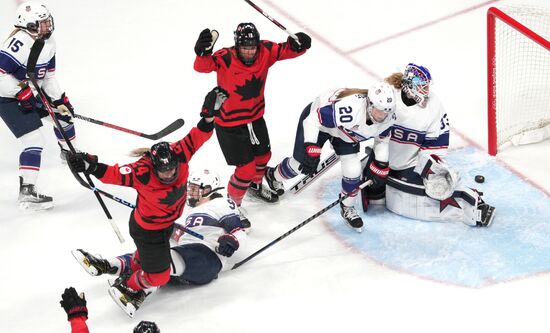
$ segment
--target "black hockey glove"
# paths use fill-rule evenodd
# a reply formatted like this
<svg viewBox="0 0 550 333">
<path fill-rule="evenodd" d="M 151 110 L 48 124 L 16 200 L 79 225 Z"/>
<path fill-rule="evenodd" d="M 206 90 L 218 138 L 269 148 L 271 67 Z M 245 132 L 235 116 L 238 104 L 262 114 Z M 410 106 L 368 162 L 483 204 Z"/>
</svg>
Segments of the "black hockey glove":
<svg viewBox="0 0 550 333">
<path fill-rule="evenodd" d="M 201 117 L 206 118 L 214 117 L 215 116 L 219 116 L 220 112 L 220 109 L 222 105 L 229 96 L 229 95 L 222 87 L 216 87 L 206 95 L 201 112 Z"/>
<path fill-rule="evenodd" d="M 305 175 L 312 176 L 316 172 L 318 165 L 320 161 L 321 149 L 317 144 L 305 142 L 304 145 L 304 157 L 303 161 L 298 168 L 301 173 Z"/>
<path fill-rule="evenodd" d="M 79 317 L 83 316 L 88 318 L 88 311 L 86 305 L 87 303 L 83 292 L 79 296 L 76 290 L 72 287 L 65 289 L 62 295 L 62 300 L 60 301 L 61 307 L 63 307 L 68 316 L 68 320 Z"/>
<path fill-rule="evenodd" d="M 231 257 L 234 253 L 239 247 L 239 243 L 237 239 L 233 234 L 228 233 L 219 237 L 218 240 L 219 245 L 217 246 L 216 250 L 220 255 L 228 257 Z"/>
<path fill-rule="evenodd" d="M 384 186 L 386 183 L 389 171 L 389 166 L 388 162 L 382 162 L 375 160 L 373 160 L 368 167 L 369 169 L 366 175 L 366 180 L 372 180 L 371 188 L 378 188 Z"/>
<path fill-rule="evenodd" d="M 22 112 L 26 114 L 33 112 L 37 108 L 38 102 L 34 95 L 32 90 L 26 82 L 22 82 L 18 85 L 22 88 L 15 96 L 19 102 L 19 107 Z"/>
<path fill-rule="evenodd" d="M 63 93 L 60 99 L 53 101 L 52 103 L 62 117 L 62 120 L 66 121 L 66 119 L 70 121 L 74 116 L 74 109 L 68 98 L 65 93 Z"/>
<path fill-rule="evenodd" d="M 200 34 L 198 38 L 194 49 L 197 56 L 203 56 L 212 54 L 213 45 L 215 42 L 213 39 L 213 35 L 211 31 L 208 29 L 204 29 Z"/>
<path fill-rule="evenodd" d="M 296 52 L 300 52 L 311 47 L 311 38 L 306 34 L 302 32 L 295 33 L 298 38 L 300 44 L 297 43 L 295 39 L 290 36 L 288 37 L 287 41 L 290 45 L 290 49 Z"/>
<path fill-rule="evenodd" d="M 96 171 L 98 167 L 98 158 L 96 155 L 92 155 L 85 153 L 81 152 L 77 153 L 68 152 L 67 157 L 67 162 L 70 168 L 75 172 L 83 172 L 87 174 L 90 174 Z"/>
</svg>

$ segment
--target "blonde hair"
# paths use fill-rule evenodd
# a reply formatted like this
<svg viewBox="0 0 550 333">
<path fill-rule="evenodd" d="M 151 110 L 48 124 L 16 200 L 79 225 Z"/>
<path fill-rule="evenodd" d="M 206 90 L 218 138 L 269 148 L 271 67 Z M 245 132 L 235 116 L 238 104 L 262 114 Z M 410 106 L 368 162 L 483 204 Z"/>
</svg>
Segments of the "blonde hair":
<svg viewBox="0 0 550 333">
<path fill-rule="evenodd" d="M 343 90 L 338 93 L 337 98 L 338 99 L 357 94 L 366 95 L 368 94 L 368 89 L 352 88 L 344 88 Z"/>
<path fill-rule="evenodd" d="M 6 40 L 6 41 L 13 36 L 22 29 L 19 28 L 17 28 L 13 30 Z"/>
<path fill-rule="evenodd" d="M 402 87 L 403 73 L 397 72 L 395 73 L 394 73 L 384 79 L 385 82 L 393 86 L 397 89 L 401 89 Z"/>
<path fill-rule="evenodd" d="M 132 150 L 129 155 L 133 157 L 141 157 L 149 153 L 150 152 L 150 148 L 137 148 L 133 150 Z"/>
</svg>

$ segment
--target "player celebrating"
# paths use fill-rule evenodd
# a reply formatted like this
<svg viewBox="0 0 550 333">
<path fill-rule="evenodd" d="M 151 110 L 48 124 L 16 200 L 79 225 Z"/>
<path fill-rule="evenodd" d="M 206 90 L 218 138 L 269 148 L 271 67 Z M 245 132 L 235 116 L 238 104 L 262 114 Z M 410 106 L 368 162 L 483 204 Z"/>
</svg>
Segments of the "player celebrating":
<svg viewBox="0 0 550 333">
<path fill-rule="evenodd" d="M 441 159 L 446 154 L 449 143 L 449 121 L 442 104 L 436 95 L 430 90 L 432 79 L 429 70 L 425 67 L 411 63 L 406 66 L 404 73 L 394 73 L 385 80 L 396 88 L 397 101 L 397 119 L 394 125 L 389 150 L 389 175 L 385 195 L 387 208 L 394 213 L 415 219 L 430 221 L 461 221 L 468 225 L 486 227 L 490 225 L 494 217 L 495 209 L 483 201 L 479 192 L 459 184 L 458 174 Z M 367 169 L 364 174 L 370 174 Z"/>
<path fill-rule="evenodd" d="M 27 80 L 26 67 L 31 48 L 37 38 L 45 40 L 45 45 L 38 59 L 35 74 L 39 85 L 52 101 L 52 106 L 66 134 L 71 141 L 75 139 L 75 130 L 72 122 L 73 108 L 67 97 L 60 87 L 55 76 L 56 64 L 56 45 L 54 40 L 51 36 L 54 30 L 54 20 L 46 6 L 35 2 L 29 1 L 21 4 L 17 10 L 15 29 L 4 43 L 0 51 L 0 116 L 15 137 L 21 142 L 23 149 L 19 157 L 20 182 L 19 205 L 22 209 L 29 209 L 33 210 L 48 209 L 53 207 L 53 198 L 49 196 L 38 193 L 35 186 L 41 163 L 41 156 L 44 144 L 44 140 L 39 130 L 42 125 L 41 118 L 47 117 L 48 113 L 43 110 Z M 55 134 L 62 149 L 68 148 L 60 132 L 54 127 Z"/>
<path fill-rule="evenodd" d="M 194 65 L 195 70 L 202 73 L 217 72 L 217 84 L 232 94 L 222 108 L 219 116 L 215 118 L 216 135 L 227 164 L 237 166 L 228 183 L 228 195 L 240 206 L 247 189 L 254 196 L 266 202 L 277 202 L 278 196 L 267 188 L 261 186 L 267 164 L 271 156 L 270 141 L 265 121 L 263 117 L 265 106 L 264 90 L 269 68 L 277 61 L 298 57 L 311 47 L 311 38 L 303 32 L 296 33 L 300 43 L 289 37 L 286 43 L 276 43 L 260 39 L 260 34 L 253 23 L 240 23 L 234 33 L 235 46 L 228 48 L 223 48 L 212 54 L 212 49 L 218 35 L 217 31 L 206 29 L 201 32 L 195 47 L 196 57 Z"/>
<path fill-rule="evenodd" d="M 246 237 L 246 233 L 243 231 L 238 209 L 235 202 L 219 193 L 221 189 L 218 175 L 208 170 L 202 170 L 191 173 L 187 185 L 188 190 L 187 203 L 192 209 L 185 220 L 184 226 L 177 224 L 171 238 L 172 247 L 170 251 L 172 265 L 170 273 L 172 281 L 180 283 L 201 285 L 208 283 L 217 277 L 220 272 L 229 269 L 227 265 L 227 259 L 232 256 Z M 140 268 L 136 257 L 132 254 L 122 255 L 109 260 L 96 257 L 83 250 L 71 251 L 77 260 L 88 273 L 94 276 L 109 274 L 125 276 Z M 203 240 L 189 234 L 193 232 L 205 238 Z"/>
<path fill-rule="evenodd" d="M 170 250 L 169 239 L 174 227 L 174 221 L 180 217 L 184 209 L 186 196 L 186 184 L 188 176 L 188 163 L 196 151 L 211 137 L 213 130 L 213 113 L 218 111 L 227 95 L 223 89 L 217 87 L 208 93 L 204 101 L 201 121 L 182 139 L 174 143 L 160 142 L 152 146 L 150 150 L 140 149 L 133 152 L 142 156 L 138 161 L 122 166 L 117 165 L 111 166 L 99 163 L 97 157 L 85 153 L 69 154 L 69 163 L 74 171 L 93 175 L 104 183 L 133 187 L 138 193 L 136 207 L 130 215 L 129 230 L 137 249 L 136 253 L 141 267 L 135 270 L 131 276 L 118 280 L 109 291 L 113 297 L 125 311 L 129 306 L 137 309 L 151 290 L 166 283 L 170 276 Z"/>
<path fill-rule="evenodd" d="M 313 175 L 316 171 L 320 160 L 321 148 L 325 142 L 330 141 L 336 153 L 341 158 L 342 178 L 342 194 L 350 194 L 341 203 L 341 215 L 349 225 L 358 232 L 362 232 L 363 222 L 355 209 L 354 205 L 361 177 L 361 162 L 358 156 L 360 142 L 373 138 L 376 142 L 374 148 L 377 153 L 377 159 L 370 162 L 369 167 L 373 172 L 370 177 L 373 181 L 373 186 L 382 186 L 388 172 L 388 142 L 394 117 L 395 105 L 394 91 L 391 86 L 386 83 L 381 82 L 368 89 L 341 89 L 320 95 L 304 109 L 299 119 L 295 142 L 293 156 L 286 158 L 274 168 L 268 168 L 266 175 L 266 180 L 271 189 L 282 195 L 284 192 L 283 181 L 297 176 L 299 172 L 308 175 Z"/>
</svg>

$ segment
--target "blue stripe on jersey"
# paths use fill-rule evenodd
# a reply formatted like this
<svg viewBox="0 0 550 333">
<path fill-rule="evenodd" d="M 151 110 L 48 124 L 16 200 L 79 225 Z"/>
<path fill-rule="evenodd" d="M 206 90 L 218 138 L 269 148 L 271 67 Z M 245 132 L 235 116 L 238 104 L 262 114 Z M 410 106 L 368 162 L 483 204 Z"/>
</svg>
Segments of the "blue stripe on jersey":
<svg viewBox="0 0 550 333">
<path fill-rule="evenodd" d="M 371 138 L 373 137 L 366 137 L 354 131 L 350 130 L 347 129 L 341 126 L 339 126 L 338 129 L 351 140 L 356 143 L 359 142 L 365 141 Z"/>
<path fill-rule="evenodd" d="M 238 228 L 242 228 L 241 220 L 239 216 L 235 214 L 230 214 L 220 218 L 219 223 L 225 230 L 226 232 L 230 232 L 235 229 Z"/>
<path fill-rule="evenodd" d="M 1 69 L 6 73 L 10 74 L 14 73 L 20 69 L 22 67 L 25 72 L 26 68 L 26 67 L 22 65 L 19 61 L 10 54 L 4 51 L 0 51 L 0 69 Z"/>
<path fill-rule="evenodd" d="M 201 213 L 195 213 L 188 216 L 185 222 L 185 226 L 186 228 L 190 228 L 202 225 L 218 227 L 220 227 L 218 220 L 207 214 Z"/>
<path fill-rule="evenodd" d="M 432 138 L 426 137 L 423 143 L 422 144 L 422 148 L 427 149 L 441 148 L 445 148 L 448 147 L 449 143 L 449 131 L 442 133 L 439 137 L 435 138 Z"/>
<path fill-rule="evenodd" d="M 318 113 L 319 117 L 320 124 L 328 128 L 335 128 L 336 126 L 336 121 L 335 114 L 332 103 L 331 105 L 327 105 L 319 109 Z"/>
<path fill-rule="evenodd" d="M 391 140 L 397 142 L 409 144 L 413 144 L 421 146 L 425 139 L 426 131 L 419 131 L 397 125 L 393 125 L 392 129 Z"/>
<path fill-rule="evenodd" d="M 379 134 L 379 138 L 384 138 L 390 136 L 392 129 L 392 127 L 388 127 L 388 128 Z"/>
<path fill-rule="evenodd" d="M 47 65 L 47 69 L 48 71 L 53 70 L 55 70 L 56 66 L 56 59 L 55 54 L 50 60 Z"/>
</svg>

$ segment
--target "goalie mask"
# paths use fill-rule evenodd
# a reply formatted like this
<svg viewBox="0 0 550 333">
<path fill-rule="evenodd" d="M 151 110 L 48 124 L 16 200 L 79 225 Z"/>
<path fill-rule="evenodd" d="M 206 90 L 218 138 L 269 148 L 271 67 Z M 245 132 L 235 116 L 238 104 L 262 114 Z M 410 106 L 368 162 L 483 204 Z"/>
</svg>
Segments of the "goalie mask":
<svg viewBox="0 0 550 333">
<path fill-rule="evenodd" d="M 396 101 L 394 95 L 394 91 L 392 87 L 388 84 L 384 82 L 380 82 L 373 86 L 368 89 L 368 103 L 367 112 L 371 120 L 375 123 L 383 123 L 390 119 L 394 113 L 396 108 Z"/>
<path fill-rule="evenodd" d="M 259 48 L 258 47 L 260 40 L 260 36 L 258 31 L 253 23 L 240 23 L 234 32 L 235 47 L 238 58 L 247 66 L 251 66 L 255 61 L 258 55 Z"/>
<path fill-rule="evenodd" d="M 421 66 L 411 63 L 406 66 L 403 76 L 402 82 L 403 90 L 408 96 L 410 98 L 414 99 L 420 106 L 425 107 L 429 94 L 430 90 L 430 86 L 432 82 L 432 78 L 429 70 L 425 67 Z"/>
<path fill-rule="evenodd" d="M 170 146 L 169 142 L 160 142 L 153 145 L 150 150 L 150 155 L 155 175 L 159 178 L 160 182 L 164 184 L 169 184 L 175 181 L 179 174 L 179 163 L 175 154 Z"/>
<path fill-rule="evenodd" d="M 188 178 L 187 189 L 187 204 L 191 207 L 196 207 L 198 204 L 201 198 L 208 198 L 217 191 L 224 187 L 220 187 L 220 181 L 219 177 L 216 173 L 211 171 L 207 169 L 204 169 L 199 171 L 195 171 L 190 174 Z"/>
<path fill-rule="evenodd" d="M 54 31 L 54 20 L 46 6 L 36 2 L 28 1 L 21 4 L 18 8 L 16 14 L 16 20 L 15 27 L 27 31 L 32 37 L 39 38 L 48 39 Z"/>
</svg>

